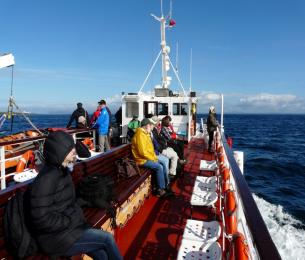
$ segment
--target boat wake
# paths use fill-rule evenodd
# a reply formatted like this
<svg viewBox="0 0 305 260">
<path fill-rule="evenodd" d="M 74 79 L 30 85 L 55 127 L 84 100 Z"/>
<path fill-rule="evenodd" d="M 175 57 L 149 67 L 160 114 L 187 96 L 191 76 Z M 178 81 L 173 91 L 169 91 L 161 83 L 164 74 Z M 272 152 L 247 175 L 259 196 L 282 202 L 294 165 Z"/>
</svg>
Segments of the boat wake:
<svg viewBox="0 0 305 260">
<path fill-rule="evenodd" d="M 284 212 L 282 206 L 278 205 L 274 205 L 269 203 L 263 199 L 253 194 L 255 200 L 269 231 L 274 242 L 283 260 L 286 259 L 292 259 L 299 260 L 304 259 L 305 251 L 305 235 L 304 224 L 300 221 L 295 219 L 290 215 Z"/>
</svg>

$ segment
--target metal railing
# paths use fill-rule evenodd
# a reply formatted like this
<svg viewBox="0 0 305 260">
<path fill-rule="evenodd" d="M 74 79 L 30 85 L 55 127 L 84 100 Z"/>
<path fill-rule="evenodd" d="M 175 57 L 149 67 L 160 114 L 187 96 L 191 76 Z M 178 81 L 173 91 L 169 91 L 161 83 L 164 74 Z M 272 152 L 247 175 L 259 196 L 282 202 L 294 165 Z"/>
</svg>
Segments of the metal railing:
<svg viewBox="0 0 305 260">
<path fill-rule="evenodd" d="M 17 160 L 22 157 L 22 153 L 10 158 L 6 158 L 6 152 L 5 147 L 9 145 L 10 146 L 20 145 L 23 146 L 24 150 L 28 150 L 33 148 L 33 146 L 35 151 L 39 148 L 35 148 L 34 142 L 35 143 L 41 142 L 42 145 L 45 139 L 46 139 L 47 135 L 43 135 L 41 136 L 35 137 L 31 137 L 23 139 L 9 141 L 1 142 L 0 145 L 0 172 L 1 170 L 0 178 L 1 190 L 6 189 L 6 179 L 15 175 L 17 173 L 13 173 L 7 174 L 5 164 L 10 161 L 15 160 Z M 74 139 L 75 141 L 76 139 L 76 134 L 82 133 L 93 132 L 93 140 L 95 140 L 96 136 L 95 129 L 75 129 L 71 130 L 66 131 L 71 134 Z M 15 151 L 14 154 L 18 149 L 18 147 Z M 30 145 L 33 144 L 32 146 Z"/>
<path fill-rule="evenodd" d="M 223 130 L 221 134 L 222 141 L 227 157 L 228 162 L 231 168 L 239 198 L 242 204 L 244 211 L 245 218 L 250 231 L 253 238 L 253 242 L 259 255 L 260 259 L 267 260 L 273 260 L 282 259 L 271 237 L 264 221 L 254 200 L 250 190 L 247 183 L 236 162 L 234 157 L 233 152 L 228 146 Z"/>
</svg>

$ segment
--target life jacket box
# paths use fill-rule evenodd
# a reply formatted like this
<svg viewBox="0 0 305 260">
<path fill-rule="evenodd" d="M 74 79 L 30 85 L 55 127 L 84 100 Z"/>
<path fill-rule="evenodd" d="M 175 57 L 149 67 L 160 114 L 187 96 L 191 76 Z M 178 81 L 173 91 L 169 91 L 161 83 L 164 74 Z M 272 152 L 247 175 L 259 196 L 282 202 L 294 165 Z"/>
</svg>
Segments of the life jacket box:
<svg viewBox="0 0 305 260">
<path fill-rule="evenodd" d="M 169 89 L 165 88 L 155 88 L 155 96 L 158 97 L 165 97 L 169 96 Z"/>
</svg>

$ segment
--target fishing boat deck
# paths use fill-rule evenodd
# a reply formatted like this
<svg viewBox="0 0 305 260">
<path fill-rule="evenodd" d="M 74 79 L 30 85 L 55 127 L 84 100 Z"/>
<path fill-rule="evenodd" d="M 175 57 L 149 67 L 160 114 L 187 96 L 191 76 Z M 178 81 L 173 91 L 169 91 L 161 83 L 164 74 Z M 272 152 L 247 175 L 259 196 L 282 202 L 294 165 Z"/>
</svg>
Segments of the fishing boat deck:
<svg viewBox="0 0 305 260">
<path fill-rule="evenodd" d="M 195 138 L 185 147 L 185 157 L 188 163 L 184 166 L 184 170 L 180 177 L 172 184 L 172 189 L 175 193 L 175 197 L 163 198 L 159 198 L 152 196 L 149 197 L 139 211 L 122 229 L 118 229 L 116 236 L 119 247 L 125 259 L 176 259 L 183 233 L 184 228 L 186 224 L 186 220 L 191 218 L 191 213 L 190 200 L 196 176 L 199 175 L 206 176 L 210 176 L 214 173 L 210 171 L 199 171 L 200 160 L 214 160 L 214 154 L 208 153 L 203 139 Z M 214 209 L 206 207 L 197 207 L 192 210 L 192 218 L 200 220 L 215 220 L 215 213 Z"/>
</svg>

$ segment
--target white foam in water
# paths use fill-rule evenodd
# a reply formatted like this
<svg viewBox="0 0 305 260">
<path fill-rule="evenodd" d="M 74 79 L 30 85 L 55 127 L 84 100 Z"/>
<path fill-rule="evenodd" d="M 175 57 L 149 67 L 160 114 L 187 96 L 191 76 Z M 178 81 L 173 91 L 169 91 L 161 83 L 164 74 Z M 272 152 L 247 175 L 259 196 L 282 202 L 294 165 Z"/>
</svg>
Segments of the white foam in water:
<svg viewBox="0 0 305 260">
<path fill-rule="evenodd" d="M 272 238 L 283 260 L 287 259 L 301 260 L 305 259 L 305 231 L 301 229 L 297 229 L 296 226 L 300 225 L 301 227 L 302 223 L 295 219 L 290 215 L 284 212 L 282 206 L 277 206 L 269 203 L 253 194 L 255 200 L 265 222 Z"/>
</svg>

